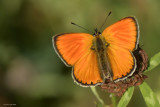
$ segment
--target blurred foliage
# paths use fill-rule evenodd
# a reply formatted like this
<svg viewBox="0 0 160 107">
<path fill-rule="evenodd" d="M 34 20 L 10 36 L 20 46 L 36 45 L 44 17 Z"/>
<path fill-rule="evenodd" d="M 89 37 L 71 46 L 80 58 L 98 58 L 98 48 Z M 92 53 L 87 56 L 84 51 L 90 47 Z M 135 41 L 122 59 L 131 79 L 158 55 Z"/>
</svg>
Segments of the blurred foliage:
<svg viewBox="0 0 160 107">
<path fill-rule="evenodd" d="M 160 51 L 160 29 L 160 22 L 159 18 L 160 2 L 159 0 L 92 0 L 23 0 L 1 0 L 0 3 L 0 106 L 4 104 L 16 104 L 17 107 L 82 107 L 95 106 L 94 102 L 96 99 L 89 88 L 82 88 L 74 83 L 71 76 L 71 68 L 67 68 L 60 60 L 53 49 L 52 42 L 52 36 L 59 33 L 72 32 L 87 32 L 82 29 L 75 27 L 69 23 L 72 21 L 90 30 L 100 27 L 109 11 L 112 11 L 112 14 L 105 25 L 106 27 L 118 20 L 119 20 L 127 16 L 135 16 L 138 20 L 140 28 L 140 46 L 148 53 L 149 57 Z M 159 66 L 151 72 L 147 72 L 148 77 L 147 82 L 155 93 L 160 96 L 160 77 L 159 79 L 160 71 L 159 73 L 160 67 Z M 131 107 L 140 106 L 146 106 L 146 105 L 139 91 L 136 87 L 133 97 L 128 106 Z M 103 91 L 97 86 L 100 95 L 105 101 L 106 104 L 111 104 L 111 100 L 108 98 L 109 94 Z"/>
<path fill-rule="evenodd" d="M 146 103 L 148 107 L 159 107 L 160 105 L 159 101 L 157 100 L 157 96 L 156 95 L 148 85 L 146 82 L 143 82 L 142 85 L 139 86 L 141 92 Z"/>
<path fill-rule="evenodd" d="M 121 98 L 117 106 L 118 107 L 126 107 L 130 101 L 134 91 L 134 87 L 132 87 L 128 88 L 128 89 Z"/>
</svg>

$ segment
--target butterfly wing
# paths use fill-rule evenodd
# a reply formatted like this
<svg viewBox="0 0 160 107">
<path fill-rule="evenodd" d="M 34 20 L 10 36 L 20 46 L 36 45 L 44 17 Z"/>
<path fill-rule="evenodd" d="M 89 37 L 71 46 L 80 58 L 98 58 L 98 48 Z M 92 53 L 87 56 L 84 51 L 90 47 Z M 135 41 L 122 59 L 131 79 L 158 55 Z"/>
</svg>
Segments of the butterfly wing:
<svg viewBox="0 0 160 107">
<path fill-rule="evenodd" d="M 127 17 L 123 19 L 110 26 L 103 31 L 102 35 L 109 44 L 108 49 L 107 47 L 107 52 L 110 63 L 112 69 L 113 75 L 113 79 L 114 81 L 126 78 L 126 77 L 131 76 L 134 72 L 136 68 L 136 61 L 134 55 L 131 53 L 137 48 L 139 36 L 138 33 L 138 24 L 134 17 Z"/>
<path fill-rule="evenodd" d="M 71 33 L 69 34 L 63 34 L 53 37 L 53 41 L 54 47 L 57 53 L 65 64 L 68 66 L 72 66 L 73 68 L 73 77 L 75 81 L 81 85 L 85 86 L 96 85 L 102 82 L 102 81 L 98 67 L 97 57 L 94 51 L 92 49 L 91 51 L 93 37 L 92 35 L 85 33 Z"/>
</svg>

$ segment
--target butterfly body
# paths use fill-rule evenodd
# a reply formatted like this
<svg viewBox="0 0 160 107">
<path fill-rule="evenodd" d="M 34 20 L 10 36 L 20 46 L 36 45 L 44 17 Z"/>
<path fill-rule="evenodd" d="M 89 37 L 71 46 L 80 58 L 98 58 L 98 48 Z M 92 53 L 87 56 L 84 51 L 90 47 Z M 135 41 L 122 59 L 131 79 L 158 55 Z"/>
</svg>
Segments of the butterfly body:
<svg viewBox="0 0 160 107">
<path fill-rule="evenodd" d="M 92 46 L 91 50 L 92 48 L 93 52 L 94 50 L 98 60 L 98 65 L 101 76 L 103 79 L 109 78 L 112 79 L 112 74 L 113 76 L 112 72 L 108 58 L 107 53 L 107 47 L 109 46 L 109 42 L 108 44 L 105 39 L 99 31 L 98 33 L 95 29 L 95 34 L 92 36 L 94 36 Z"/>
<path fill-rule="evenodd" d="M 133 52 L 137 47 L 139 38 L 139 34 L 138 23 L 134 17 L 126 17 L 108 27 L 101 33 L 96 30 L 95 29 L 95 34 L 93 35 L 86 33 L 66 33 L 54 36 L 53 39 L 53 45 L 56 52 L 62 61 L 68 66 L 73 67 L 72 70 L 72 75 L 75 82 L 82 86 L 90 86 L 101 85 L 106 80 L 104 79 L 109 79 L 115 82 L 118 81 L 123 80 L 132 75 L 135 71 L 137 67 L 136 60 L 133 54 Z"/>
</svg>

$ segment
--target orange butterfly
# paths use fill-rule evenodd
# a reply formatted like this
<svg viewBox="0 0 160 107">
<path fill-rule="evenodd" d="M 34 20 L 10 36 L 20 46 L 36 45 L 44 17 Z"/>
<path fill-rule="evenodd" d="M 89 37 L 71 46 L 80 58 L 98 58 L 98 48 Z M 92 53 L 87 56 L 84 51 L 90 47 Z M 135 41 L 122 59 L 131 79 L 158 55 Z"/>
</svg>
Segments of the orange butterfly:
<svg viewBox="0 0 160 107">
<path fill-rule="evenodd" d="M 82 86 L 90 86 L 101 85 L 106 80 L 104 79 L 109 79 L 112 81 L 117 82 L 117 81 L 126 79 L 127 77 L 132 75 L 135 71 L 137 66 L 136 64 L 136 60 L 133 54 L 133 52 L 137 47 L 138 46 L 139 34 L 138 23 L 134 17 L 127 17 L 123 19 L 108 27 L 101 33 L 96 30 L 95 31 L 94 35 L 89 34 L 85 33 L 66 33 L 54 36 L 53 38 L 53 42 L 54 48 L 56 52 L 65 64 L 66 66 L 70 66 L 73 67 L 72 75 L 75 82 Z"/>
</svg>

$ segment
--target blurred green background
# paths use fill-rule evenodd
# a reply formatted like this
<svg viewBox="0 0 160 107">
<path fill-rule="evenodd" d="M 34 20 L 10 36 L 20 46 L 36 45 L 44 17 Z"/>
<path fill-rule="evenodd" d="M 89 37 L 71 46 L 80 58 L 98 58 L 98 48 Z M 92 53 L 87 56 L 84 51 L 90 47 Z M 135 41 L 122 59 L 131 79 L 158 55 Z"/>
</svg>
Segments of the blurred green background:
<svg viewBox="0 0 160 107">
<path fill-rule="evenodd" d="M 52 42 L 52 36 L 56 34 L 68 32 L 87 32 L 70 24 L 71 20 L 72 21 L 90 30 L 100 27 L 109 11 L 112 11 L 112 15 L 108 19 L 105 27 L 127 16 L 135 16 L 138 20 L 140 28 L 140 44 L 147 53 L 150 58 L 155 54 L 160 51 L 160 13 L 159 15 L 160 7 L 160 0 L 87 0 L 0 0 L 0 106 L 5 106 L 2 104 L 16 104 L 16 107 L 95 107 L 95 102 L 97 100 L 89 88 L 84 88 L 77 85 L 73 82 L 71 75 L 71 68 L 67 68 L 58 57 L 53 49 Z M 150 78 L 145 79 L 160 100 L 160 66 L 155 69 L 145 74 Z M 141 106 L 146 106 L 146 105 L 137 86 L 134 94 L 128 106 L 130 107 Z M 108 93 L 97 87 L 98 92 L 107 105 L 111 104 L 111 100 Z"/>
</svg>

